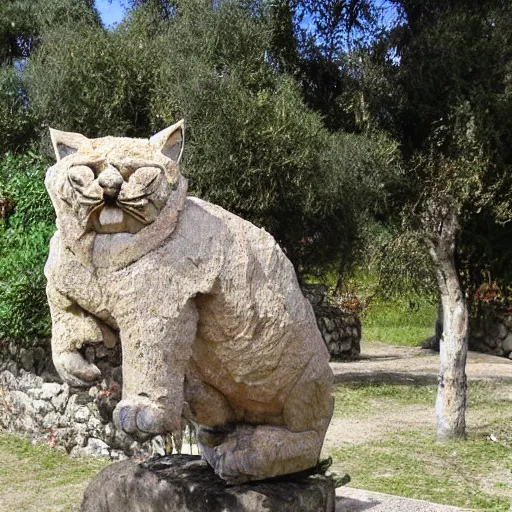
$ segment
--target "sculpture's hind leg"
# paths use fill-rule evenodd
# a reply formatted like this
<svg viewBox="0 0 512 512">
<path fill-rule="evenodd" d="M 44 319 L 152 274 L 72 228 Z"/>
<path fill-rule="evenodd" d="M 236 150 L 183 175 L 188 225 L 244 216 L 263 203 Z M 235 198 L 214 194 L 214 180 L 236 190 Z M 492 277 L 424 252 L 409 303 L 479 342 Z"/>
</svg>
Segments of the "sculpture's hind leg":
<svg viewBox="0 0 512 512">
<path fill-rule="evenodd" d="M 316 431 L 298 432 L 292 432 L 284 427 L 262 425 L 258 426 L 248 425 L 238 425 L 233 431 L 226 436 L 221 444 L 212 448 L 205 445 L 200 445 L 201 453 L 218 475 L 229 483 L 236 484 L 254 480 L 260 480 L 272 477 L 301 471 L 311 467 L 316 464 L 323 440 Z"/>
<path fill-rule="evenodd" d="M 317 463 L 325 434 L 332 414 L 333 400 L 331 395 L 332 381 L 332 373 L 325 370 L 325 363 L 319 358 L 310 363 L 291 391 L 286 397 L 283 413 L 284 426 L 242 424 L 237 426 L 232 432 L 227 433 L 218 445 L 213 447 L 201 446 L 202 455 L 212 466 L 219 476 L 231 483 L 241 483 L 246 481 L 263 479 L 304 470 L 312 467 Z"/>
<path fill-rule="evenodd" d="M 227 398 L 219 391 L 204 381 L 204 378 L 195 362 L 191 361 L 185 377 L 185 393 L 184 416 L 198 425 L 215 428 L 224 426 L 233 423 L 236 419 L 235 414 Z"/>
</svg>

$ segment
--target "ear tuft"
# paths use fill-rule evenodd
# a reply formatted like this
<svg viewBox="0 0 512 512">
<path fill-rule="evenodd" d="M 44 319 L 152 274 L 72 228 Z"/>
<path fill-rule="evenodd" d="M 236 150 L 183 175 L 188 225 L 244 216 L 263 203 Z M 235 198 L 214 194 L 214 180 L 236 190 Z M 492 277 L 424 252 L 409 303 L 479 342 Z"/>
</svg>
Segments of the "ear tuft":
<svg viewBox="0 0 512 512">
<path fill-rule="evenodd" d="M 177 163 L 181 160 L 184 146 L 184 135 L 185 123 L 183 119 L 173 125 L 161 131 L 150 138 L 150 143 L 159 147 L 163 155 Z"/>
<path fill-rule="evenodd" d="M 86 137 L 80 134 L 69 132 L 64 132 L 50 128 L 50 134 L 57 161 L 59 161 L 71 154 L 76 153 L 81 145 L 88 140 Z"/>
</svg>

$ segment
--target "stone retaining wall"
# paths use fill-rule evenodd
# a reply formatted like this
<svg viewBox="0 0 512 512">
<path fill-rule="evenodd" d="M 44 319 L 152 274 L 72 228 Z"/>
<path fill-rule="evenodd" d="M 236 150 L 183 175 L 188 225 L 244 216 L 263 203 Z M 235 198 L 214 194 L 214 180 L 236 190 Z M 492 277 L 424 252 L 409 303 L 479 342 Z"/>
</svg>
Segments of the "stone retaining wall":
<svg viewBox="0 0 512 512">
<path fill-rule="evenodd" d="M 483 310 L 477 318 L 470 317 L 469 322 L 469 333 L 468 346 L 469 350 L 498 356 L 507 357 L 512 359 L 512 314 L 496 314 L 491 310 L 487 311 Z M 438 315 L 435 326 L 435 335 L 427 340 L 426 340 L 422 347 L 438 351 L 441 337 L 443 332 L 442 308 L 439 308 Z"/>
<path fill-rule="evenodd" d="M 351 313 L 347 312 L 336 306 L 329 304 L 326 299 L 327 293 L 327 287 L 322 285 L 304 285 L 302 288 L 304 294 L 312 304 L 317 321 L 318 327 L 327 346 L 332 359 L 337 360 L 350 360 L 358 358 L 360 354 L 361 326 L 361 322 L 357 316 Z"/>
<path fill-rule="evenodd" d="M 151 443 L 141 444 L 121 431 L 117 431 L 112 422 L 112 412 L 121 395 L 121 369 L 118 363 L 119 354 L 107 350 L 102 346 L 88 346 L 83 351 L 87 358 L 102 369 L 104 378 L 100 384 L 89 389 L 72 388 L 61 382 L 52 365 L 48 342 L 43 342 L 32 350 L 23 349 L 19 350 L 12 346 L 2 352 L 0 362 L 0 431 L 30 436 L 35 441 L 43 442 L 51 446 L 63 447 L 68 453 L 101 456 L 107 456 L 113 459 L 120 459 L 127 456 L 148 454 L 152 449 Z"/>
<path fill-rule="evenodd" d="M 476 319 L 470 320 L 470 326 L 469 349 L 485 353 L 512 358 L 512 315 L 498 315 L 484 314 Z"/>
</svg>

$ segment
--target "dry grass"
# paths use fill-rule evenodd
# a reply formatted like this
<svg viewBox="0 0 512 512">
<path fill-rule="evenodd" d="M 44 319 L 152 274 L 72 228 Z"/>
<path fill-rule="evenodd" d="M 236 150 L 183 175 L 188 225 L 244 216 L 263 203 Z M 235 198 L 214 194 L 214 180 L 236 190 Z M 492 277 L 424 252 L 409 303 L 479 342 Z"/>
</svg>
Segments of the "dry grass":
<svg viewBox="0 0 512 512">
<path fill-rule="evenodd" d="M 0 457 L 2 462 L 0 466 L 0 512 L 69 512 L 78 510 L 85 487 L 94 474 L 105 465 L 108 461 L 93 459 L 72 459 L 64 453 L 44 446 L 32 446 L 27 440 L 5 435 L 0 435 Z"/>
</svg>

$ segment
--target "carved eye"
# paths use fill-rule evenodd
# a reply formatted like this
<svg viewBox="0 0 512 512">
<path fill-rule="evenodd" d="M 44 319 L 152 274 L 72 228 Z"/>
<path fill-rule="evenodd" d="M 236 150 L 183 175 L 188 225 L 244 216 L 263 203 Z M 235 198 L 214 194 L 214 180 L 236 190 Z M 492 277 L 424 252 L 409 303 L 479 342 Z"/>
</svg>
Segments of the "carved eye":
<svg viewBox="0 0 512 512">
<path fill-rule="evenodd" d="M 130 178 L 130 181 L 138 184 L 147 186 L 153 182 L 160 174 L 160 169 L 155 167 L 149 167 L 140 167 L 134 172 Z"/>
<path fill-rule="evenodd" d="M 70 168 L 68 174 L 70 181 L 75 185 L 79 187 L 83 187 L 88 185 L 93 182 L 95 178 L 95 174 L 93 170 L 89 167 L 84 165 L 78 165 Z"/>
</svg>

